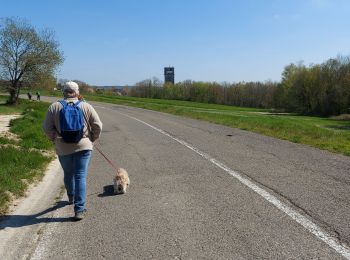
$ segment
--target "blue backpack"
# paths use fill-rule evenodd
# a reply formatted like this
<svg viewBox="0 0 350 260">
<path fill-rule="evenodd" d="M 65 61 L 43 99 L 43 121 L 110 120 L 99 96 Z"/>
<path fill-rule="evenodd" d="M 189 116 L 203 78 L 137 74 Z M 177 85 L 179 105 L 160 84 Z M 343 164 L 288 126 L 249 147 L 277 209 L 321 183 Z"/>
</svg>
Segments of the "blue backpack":
<svg viewBox="0 0 350 260">
<path fill-rule="evenodd" d="M 60 134 L 63 140 L 68 143 L 77 143 L 83 138 L 84 120 L 83 113 L 79 105 L 81 101 L 75 102 L 77 103 L 71 102 L 68 103 L 64 100 L 59 100 L 63 107 L 60 111 L 60 115 L 59 117 L 61 133 Z"/>
</svg>

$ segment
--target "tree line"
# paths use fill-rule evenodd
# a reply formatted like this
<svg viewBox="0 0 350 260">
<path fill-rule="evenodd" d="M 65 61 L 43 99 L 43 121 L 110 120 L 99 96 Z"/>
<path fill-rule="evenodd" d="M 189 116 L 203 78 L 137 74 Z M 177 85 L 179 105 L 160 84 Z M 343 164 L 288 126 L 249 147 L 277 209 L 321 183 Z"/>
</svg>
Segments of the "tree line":
<svg viewBox="0 0 350 260">
<path fill-rule="evenodd" d="M 160 84 L 158 79 L 155 78 L 138 82 L 135 87 L 131 88 L 130 93 L 131 96 L 140 97 L 155 98 L 181 100 L 188 101 L 220 104 L 251 107 L 268 108 L 273 106 L 273 96 L 276 90 L 277 83 L 271 82 L 245 82 L 229 84 L 230 83 L 204 82 L 199 82 L 188 80 L 174 84 Z"/>
<path fill-rule="evenodd" d="M 135 87 L 130 90 L 129 95 L 139 97 L 169 99 L 221 104 L 248 107 L 277 109 L 283 111 L 309 115 L 320 115 L 324 116 L 335 115 L 349 112 L 350 104 L 350 57 L 339 57 L 330 59 L 320 64 L 314 64 L 307 66 L 301 63 L 296 64 L 292 63 L 285 67 L 282 73 L 282 78 L 280 82 L 274 82 L 270 81 L 262 82 L 241 82 L 235 83 L 199 82 L 188 80 L 177 83 L 173 85 L 168 83 L 163 85 L 157 78 L 148 79 L 137 83 Z"/>
<path fill-rule="evenodd" d="M 329 59 L 321 64 L 315 64 L 308 66 L 301 64 L 291 64 L 286 66 L 282 74 L 282 79 L 279 88 L 275 95 L 276 107 L 284 108 L 289 111 L 294 111 L 301 114 L 324 115 L 322 116 L 336 115 L 349 112 L 350 104 L 350 57 L 340 57 Z"/>
</svg>

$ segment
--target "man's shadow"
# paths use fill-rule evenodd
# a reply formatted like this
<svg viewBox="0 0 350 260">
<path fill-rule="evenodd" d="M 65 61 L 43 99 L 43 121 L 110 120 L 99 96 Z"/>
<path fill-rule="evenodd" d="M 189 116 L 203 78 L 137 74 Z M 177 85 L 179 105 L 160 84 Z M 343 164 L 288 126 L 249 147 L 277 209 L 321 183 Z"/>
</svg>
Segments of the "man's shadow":
<svg viewBox="0 0 350 260">
<path fill-rule="evenodd" d="M 39 217 L 45 214 L 56 210 L 70 204 L 66 201 L 60 201 L 53 206 L 43 211 L 36 214 L 30 215 L 5 215 L 1 217 L 0 218 L 0 230 L 5 228 L 8 227 L 16 228 L 20 227 L 33 225 L 41 223 L 63 222 L 69 222 L 74 221 L 74 217 L 67 217 L 63 218 L 59 217 L 60 218 L 51 217 L 53 218 L 47 217 L 43 217 L 41 218 Z"/>
</svg>

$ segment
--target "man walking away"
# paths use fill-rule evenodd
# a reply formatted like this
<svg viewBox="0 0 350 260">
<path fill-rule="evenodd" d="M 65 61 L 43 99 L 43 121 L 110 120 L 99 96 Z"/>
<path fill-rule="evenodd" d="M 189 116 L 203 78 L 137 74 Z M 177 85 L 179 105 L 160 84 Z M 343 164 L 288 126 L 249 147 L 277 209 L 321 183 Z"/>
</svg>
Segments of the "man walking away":
<svg viewBox="0 0 350 260">
<path fill-rule="evenodd" d="M 102 130 L 102 123 L 94 108 L 89 103 L 78 100 L 79 92 L 79 85 L 71 80 L 65 83 L 63 90 L 64 99 L 51 104 L 47 112 L 43 125 L 43 129 L 48 138 L 55 143 L 55 149 L 64 172 L 64 182 L 70 204 L 74 204 L 75 220 L 80 220 L 84 218 L 86 213 L 86 180 L 88 171 L 88 167 L 93 147 L 93 142 L 98 139 Z"/>
<path fill-rule="evenodd" d="M 40 92 L 38 90 L 36 93 L 37 96 L 37 100 L 40 101 Z"/>
</svg>

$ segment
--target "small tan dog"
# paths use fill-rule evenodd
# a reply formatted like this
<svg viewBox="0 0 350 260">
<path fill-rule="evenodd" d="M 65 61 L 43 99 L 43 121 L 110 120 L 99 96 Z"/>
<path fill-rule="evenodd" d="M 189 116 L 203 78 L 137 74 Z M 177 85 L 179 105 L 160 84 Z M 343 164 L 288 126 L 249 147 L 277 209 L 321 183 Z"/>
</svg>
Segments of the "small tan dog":
<svg viewBox="0 0 350 260">
<path fill-rule="evenodd" d="M 113 188 L 114 190 L 114 194 L 123 194 L 127 191 L 126 190 L 130 183 L 130 178 L 129 180 L 128 174 L 126 170 L 122 168 L 118 168 L 117 171 L 116 175 L 113 180 L 114 182 Z"/>
</svg>

